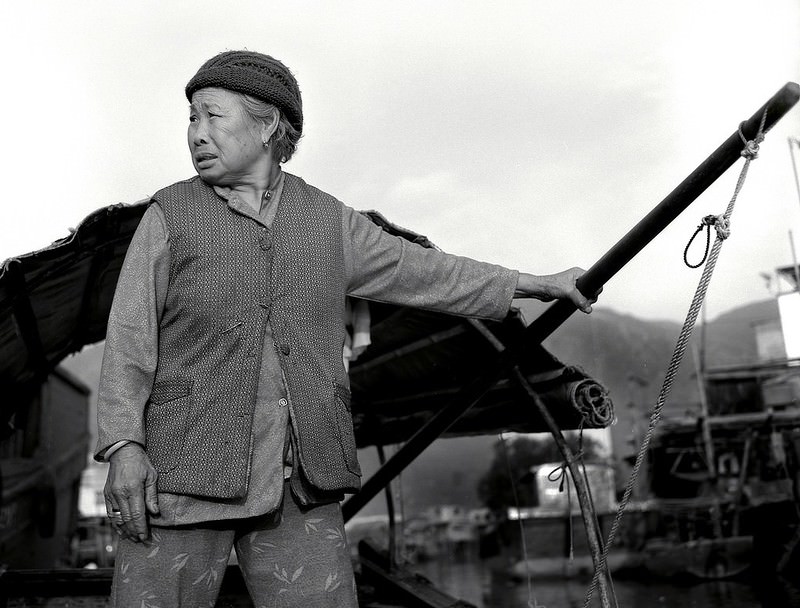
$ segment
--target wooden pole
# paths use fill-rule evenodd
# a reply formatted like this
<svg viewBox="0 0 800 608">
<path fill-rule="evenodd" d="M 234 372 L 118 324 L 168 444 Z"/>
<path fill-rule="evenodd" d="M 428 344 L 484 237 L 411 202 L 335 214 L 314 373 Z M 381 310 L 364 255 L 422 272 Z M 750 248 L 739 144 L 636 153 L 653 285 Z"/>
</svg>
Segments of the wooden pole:
<svg viewBox="0 0 800 608">
<path fill-rule="evenodd" d="M 516 362 L 525 344 L 539 344 L 574 312 L 575 308 L 571 302 L 559 300 L 551 306 L 526 329 L 523 339 L 505 349 L 492 361 L 487 362 L 484 372 L 465 387 L 398 450 L 377 473 L 365 482 L 361 490 L 343 504 L 344 521 L 349 520 L 422 452 L 433 441 L 442 434 L 492 387 L 500 374 Z M 685 209 L 739 158 L 742 144 L 737 130 L 656 207 L 632 229 L 580 278 L 577 285 L 583 294 L 593 294 Z M 789 81 L 748 120 L 741 126 L 745 138 L 754 139 L 764 111 L 768 111 L 764 128 L 765 133 L 796 104 L 800 96 L 800 86 Z"/>
<path fill-rule="evenodd" d="M 576 494 L 579 502 L 587 540 L 596 573 L 602 608 L 611 608 L 612 589 L 607 564 L 603 557 L 604 551 L 602 535 L 595 518 L 589 489 L 578 462 L 561 433 L 560 429 L 545 405 L 527 381 L 516 365 L 513 370 L 514 377 L 536 407 L 549 429 L 563 457 L 576 490 Z M 570 519 L 573 514 L 569 513 Z"/>
<path fill-rule="evenodd" d="M 583 294 L 594 294 L 663 230 L 716 180 L 739 159 L 743 145 L 738 129 L 634 227 L 582 276 L 576 285 Z M 797 83 L 788 82 L 747 120 L 742 125 L 741 130 L 746 140 L 753 140 L 757 135 L 762 116 L 767 112 L 763 133 L 767 132 L 800 100 L 800 87 Z M 576 310 L 570 301 L 559 300 L 551 306 L 527 328 L 527 339 L 540 344 Z"/>
</svg>

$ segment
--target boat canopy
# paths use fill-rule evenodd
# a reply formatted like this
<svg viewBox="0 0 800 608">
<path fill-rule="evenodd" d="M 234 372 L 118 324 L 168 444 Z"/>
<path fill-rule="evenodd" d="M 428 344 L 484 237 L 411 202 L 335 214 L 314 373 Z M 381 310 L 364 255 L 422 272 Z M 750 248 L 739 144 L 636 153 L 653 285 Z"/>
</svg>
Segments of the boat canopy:
<svg viewBox="0 0 800 608">
<path fill-rule="evenodd" d="M 117 280 L 129 242 L 149 202 L 143 201 L 129 205 L 120 204 L 102 208 L 88 216 L 70 235 L 41 250 L 6 260 L 0 269 L 0 413 L 5 423 L 65 357 L 105 338 L 107 320 Z M 488 364 L 506 344 L 520 338 L 526 325 L 516 309 L 502 322 L 484 322 L 416 309 L 368 302 L 370 346 L 350 365 L 353 417 L 359 446 L 392 444 L 407 440 Z M 598 427 L 586 414 L 587 408 L 610 407 L 606 390 L 579 368 L 563 364 L 537 343 L 526 347 L 519 365 L 562 429 Z M 443 434 L 447 436 L 496 433 L 502 431 L 536 432 L 548 430 L 527 397 L 517 388 L 509 371 Z M 364 213 L 387 232 L 427 247 L 434 247 L 425 237 L 392 224 L 375 211 Z"/>
</svg>

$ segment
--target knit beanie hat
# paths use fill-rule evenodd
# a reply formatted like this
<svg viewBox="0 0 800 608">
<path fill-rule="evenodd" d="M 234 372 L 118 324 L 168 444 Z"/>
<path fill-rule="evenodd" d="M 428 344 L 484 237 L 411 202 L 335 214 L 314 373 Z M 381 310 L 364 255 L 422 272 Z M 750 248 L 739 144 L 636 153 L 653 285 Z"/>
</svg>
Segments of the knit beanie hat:
<svg viewBox="0 0 800 608">
<path fill-rule="evenodd" d="M 194 92 L 204 87 L 218 87 L 251 95 L 261 100 L 276 106 L 283 112 L 291 124 L 298 132 L 302 132 L 303 119 L 301 94 L 296 80 L 289 70 L 284 64 L 270 56 L 250 51 L 227 51 L 217 55 L 204 63 L 186 86 L 185 93 L 190 102 Z"/>
</svg>

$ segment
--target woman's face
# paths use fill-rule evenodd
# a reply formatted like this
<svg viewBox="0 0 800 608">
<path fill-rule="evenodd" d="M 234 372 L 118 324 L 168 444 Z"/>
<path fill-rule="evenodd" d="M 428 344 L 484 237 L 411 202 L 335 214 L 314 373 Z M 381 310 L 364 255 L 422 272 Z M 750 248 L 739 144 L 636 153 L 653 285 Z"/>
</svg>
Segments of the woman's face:
<svg viewBox="0 0 800 608">
<path fill-rule="evenodd" d="M 237 95 L 225 89 L 209 87 L 196 91 L 192 97 L 188 130 L 188 143 L 196 172 L 209 184 L 233 187 L 251 182 L 266 175 L 269 169 L 269 157 L 263 146 L 260 124 L 247 114 Z"/>
</svg>

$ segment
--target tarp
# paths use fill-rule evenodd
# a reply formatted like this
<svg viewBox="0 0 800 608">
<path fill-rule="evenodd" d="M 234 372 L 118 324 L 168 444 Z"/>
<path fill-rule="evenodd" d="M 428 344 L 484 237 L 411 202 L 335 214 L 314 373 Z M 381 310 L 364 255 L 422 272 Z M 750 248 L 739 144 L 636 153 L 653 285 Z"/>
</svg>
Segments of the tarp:
<svg viewBox="0 0 800 608">
<path fill-rule="evenodd" d="M 65 356 L 79 351 L 83 346 L 104 340 L 108 315 L 115 287 L 128 245 L 146 207 L 145 202 L 132 205 L 116 205 L 101 209 L 91 214 L 68 236 L 39 251 L 6 260 L 0 269 L 0 410 L 7 417 L 9 408 L 13 408 L 18 398 L 36 390 L 39 384 Z"/>
<path fill-rule="evenodd" d="M 6 260 L 0 270 L 0 412 L 6 422 L 15 409 L 66 356 L 103 339 L 113 294 L 127 247 L 148 202 L 129 205 L 116 205 L 98 210 L 85 219 L 72 234 L 39 251 Z M 486 323 L 438 313 L 369 302 L 371 346 L 350 366 L 353 398 L 353 416 L 359 446 L 403 442 L 479 372 L 503 344 L 521 334 L 525 324 L 514 310 L 503 323 Z M 611 407 L 603 387 L 577 368 L 564 365 L 539 345 L 532 345 L 525 351 L 524 372 L 563 429 L 577 429 L 582 421 L 581 407 Z M 507 430 L 529 432 L 546 430 L 532 405 L 507 377 L 502 377 L 482 399 L 446 432 L 450 435 L 486 434 Z M 366 212 L 373 221 L 391 234 L 432 247 L 426 238 L 393 225 L 375 212 Z M 597 427 L 596 421 L 584 420 L 584 428 Z"/>
</svg>

